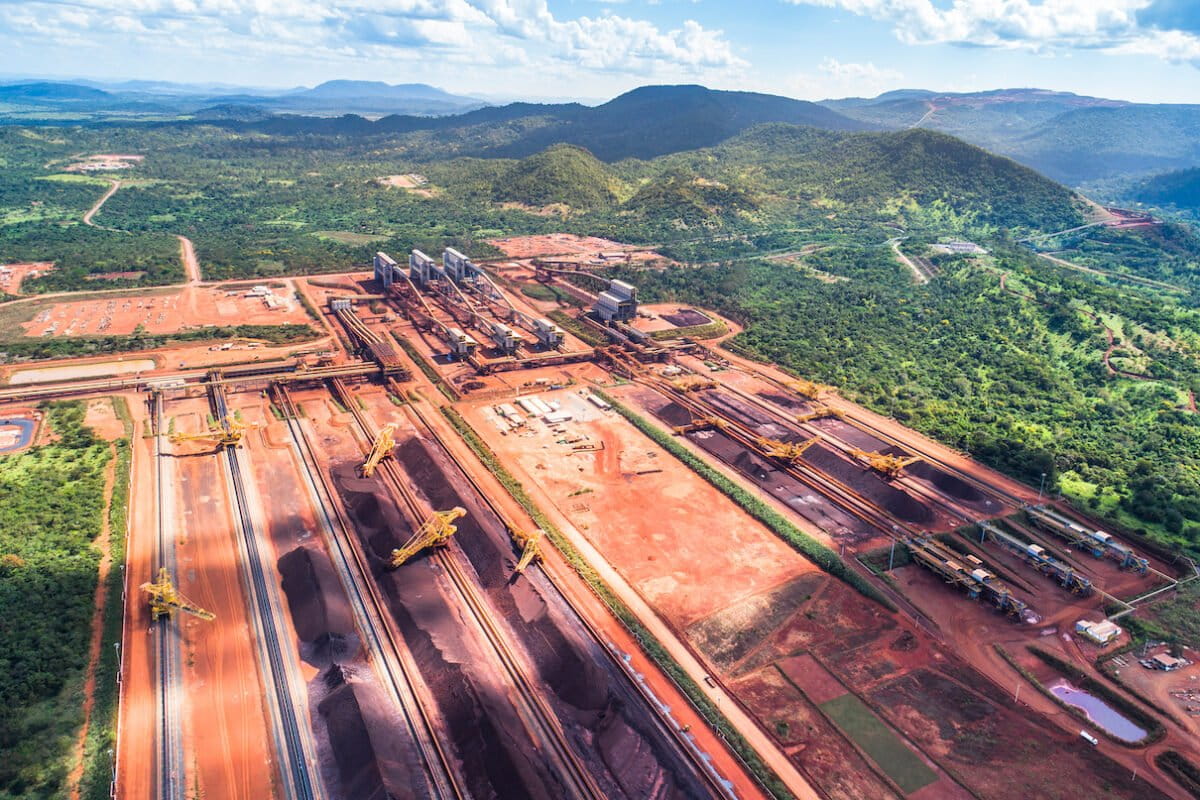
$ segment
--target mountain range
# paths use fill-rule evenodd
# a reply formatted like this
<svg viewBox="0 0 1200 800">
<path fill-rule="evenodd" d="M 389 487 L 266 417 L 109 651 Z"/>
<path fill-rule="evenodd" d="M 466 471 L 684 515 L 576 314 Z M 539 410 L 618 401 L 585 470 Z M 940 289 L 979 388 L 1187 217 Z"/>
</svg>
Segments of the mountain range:
<svg viewBox="0 0 1200 800">
<path fill-rule="evenodd" d="M 0 86 L 0 123 L 135 122 L 195 122 L 255 128 L 278 134 L 409 136 L 422 139 L 420 151 L 431 157 L 467 155 L 522 158 L 561 142 L 583 147 L 603 161 L 656 156 L 713 146 L 759 123 L 783 122 L 839 131 L 901 130 L 914 127 L 934 129 L 1013 159 L 1069 186 L 1118 188 L 1126 196 L 1151 175 L 1200 167 L 1200 105 L 1143 104 L 1039 89 L 1008 89 L 970 93 L 941 93 L 923 90 L 892 91 L 873 98 L 845 98 L 814 103 L 761 93 L 711 90 L 701 86 L 645 86 L 593 107 L 577 103 L 511 103 L 499 106 L 423 84 L 390 84 L 374 81 L 332 80 L 311 88 L 265 90 L 136 81 L 118 83 L 25 81 Z"/>
<path fill-rule="evenodd" d="M 887 128 L 924 127 L 940 130 L 997 153 L 1007 155 L 1069 185 L 1078 186 L 1097 181 L 1141 176 L 1174 169 L 1200 166 L 1200 105 L 1143 104 L 1036 89 L 1010 89 L 962 94 L 944 94 L 915 90 L 890 92 L 871 99 L 858 98 L 824 101 L 823 105 L 842 114 Z"/>
<path fill-rule="evenodd" d="M 0 105 L 5 116 L 25 122 L 62 118 L 64 112 L 103 118 L 107 114 L 137 113 L 162 117 L 189 116 L 208 108 L 236 108 L 241 116 L 281 113 L 332 115 L 351 113 L 374 115 L 396 114 L 431 115 L 455 114 L 485 105 L 480 99 L 455 94 L 424 84 L 391 84 L 375 81 L 331 80 L 314 87 L 283 90 L 241 89 L 217 86 L 204 87 L 155 81 L 129 81 L 113 84 L 90 81 L 69 82 L 23 81 L 0 86 Z"/>
</svg>

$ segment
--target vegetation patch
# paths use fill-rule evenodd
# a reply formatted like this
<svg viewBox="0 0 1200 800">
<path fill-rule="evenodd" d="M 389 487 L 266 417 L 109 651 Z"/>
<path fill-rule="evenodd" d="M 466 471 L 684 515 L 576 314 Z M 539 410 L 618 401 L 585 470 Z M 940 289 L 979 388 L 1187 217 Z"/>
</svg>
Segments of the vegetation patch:
<svg viewBox="0 0 1200 800">
<path fill-rule="evenodd" d="M 607 340 L 600 334 L 587 327 L 576 318 L 560 310 L 553 310 L 547 313 L 548 318 L 555 322 L 561 327 L 590 346 L 597 347 L 605 345 Z"/>
<path fill-rule="evenodd" d="M 688 338 L 700 340 L 716 338 L 728 334 L 728 328 L 722 321 L 714 321 L 710 323 L 655 331 L 650 333 L 651 338 L 658 341 L 682 338 Z"/>
<path fill-rule="evenodd" d="M 907 794 L 911 793 L 938 780 L 938 775 L 864 704 L 856 695 L 848 693 L 819 705 L 820 709 L 864 752 Z"/>
<path fill-rule="evenodd" d="M 111 564 L 105 587 L 105 608 L 102 621 L 100 657 L 96 667 L 92 710 L 85 744 L 81 796 L 85 800 L 107 800 L 111 795 L 111 784 L 117 725 L 119 693 L 120 646 L 123 629 L 123 607 L 125 548 L 128 516 L 133 425 L 125 399 L 113 396 L 110 400 L 124 428 L 124 437 L 113 444 L 116 450 L 115 477 L 108 513 Z"/>
<path fill-rule="evenodd" d="M 1169 774 L 1175 781 L 1195 798 L 1200 798 L 1200 768 L 1175 751 L 1168 750 L 1155 755 L 1155 764 Z"/>
</svg>

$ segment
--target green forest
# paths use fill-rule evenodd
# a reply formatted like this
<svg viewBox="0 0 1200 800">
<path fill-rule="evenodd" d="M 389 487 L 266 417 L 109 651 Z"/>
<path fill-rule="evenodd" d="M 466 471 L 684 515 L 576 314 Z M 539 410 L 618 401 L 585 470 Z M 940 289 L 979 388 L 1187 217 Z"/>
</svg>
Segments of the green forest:
<svg viewBox="0 0 1200 800">
<path fill-rule="evenodd" d="M 0 798 L 63 798 L 76 733 L 82 721 L 82 684 L 100 555 L 91 544 L 102 529 L 105 472 L 112 455 L 109 446 L 96 438 L 84 424 L 84 403 L 55 403 L 44 408 L 55 441 L 17 454 L 0 456 L 0 753 Z"/>
<path fill-rule="evenodd" d="M 240 132 L 220 127 L 177 125 L 46 129 L 0 128 L 0 261 L 53 260 L 56 270 L 26 283 L 25 290 L 36 292 L 180 282 L 177 234 L 193 239 L 205 278 L 257 277 L 337 271 L 367 264 L 375 249 L 404 252 L 415 246 L 433 252 L 449 244 L 483 257 L 495 253 L 484 240 L 497 236 L 564 231 L 684 248 L 709 240 L 769 237 L 782 230 L 884 238 L 897 230 L 1014 235 L 1067 228 L 1081 221 L 1080 203 L 1070 191 L 1015 163 L 935 132 L 849 133 L 776 123 L 754 126 L 715 146 L 643 160 L 630 158 L 605 164 L 579 147 L 555 146 L 520 159 L 431 156 L 427 130 L 366 136 Z M 146 159 L 111 176 L 122 184 L 87 227 L 81 216 L 109 188 L 109 180 L 62 171 L 81 152 L 139 152 Z M 419 193 L 387 185 L 387 175 L 422 174 L 430 181 Z"/>
</svg>

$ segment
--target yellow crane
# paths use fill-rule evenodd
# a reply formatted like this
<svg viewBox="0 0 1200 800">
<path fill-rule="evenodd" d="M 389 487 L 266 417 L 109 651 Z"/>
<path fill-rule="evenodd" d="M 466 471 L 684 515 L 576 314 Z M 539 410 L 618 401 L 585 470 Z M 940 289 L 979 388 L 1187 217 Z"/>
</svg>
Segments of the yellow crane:
<svg viewBox="0 0 1200 800">
<path fill-rule="evenodd" d="M 199 607 L 192 603 L 180 594 L 176 588 L 167 569 L 164 567 L 159 570 L 157 581 L 142 584 L 140 589 L 149 595 L 152 618 L 157 620 L 163 617 L 172 618 L 177 610 L 186 612 L 207 621 L 215 620 L 215 614 Z"/>
<path fill-rule="evenodd" d="M 806 423 L 818 419 L 833 417 L 839 419 L 844 419 L 844 412 L 825 405 L 819 405 L 811 411 L 796 416 L 796 421 L 800 423 Z"/>
<path fill-rule="evenodd" d="M 815 400 L 827 387 L 814 382 L 802 379 L 785 381 L 785 385 L 803 397 Z"/>
<path fill-rule="evenodd" d="M 685 375 L 671 381 L 671 384 L 677 389 L 684 392 L 692 392 L 715 388 L 717 384 L 713 379 L 704 377 L 699 375 Z"/>
<path fill-rule="evenodd" d="M 684 434 L 696 431 L 709 429 L 713 428 L 724 429 L 727 424 L 723 419 L 713 416 L 702 416 L 694 419 L 683 425 L 673 427 L 674 433 L 678 435 Z"/>
<path fill-rule="evenodd" d="M 821 440 L 819 435 L 802 442 L 786 442 L 760 437 L 756 438 L 756 444 L 770 457 L 793 463 L 798 463 L 805 452 Z"/>
<path fill-rule="evenodd" d="M 428 547 L 445 545 L 457 531 L 454 521 L 466 515 L 466 510 L 461 507 L 455 507 L 447 511 L 434 511 L 413 536 L 400 548 L 393 550 L 388 566 L 393 569 L 400 567 L 421 550 Z"/>
<path fill-rule="evenodd" d="M 899 456 L 882 453 L 865 451 L 857 448 L 851 451 L 852 455 L 865 461 L 871 468 L 888 476 L 894 478 L 899 476 L 904 468 L 922 460 L 921 456 Z"/>
<path fill-rule="evenodd" d="M 544 534 L 541 530 L 529 533 L 521 529 L 509 526 L 509 533 L 518 547 L 522 548 L 522 553 L 515 567 L 515 573 L 521 573 L 531 564 L 535 561 L 541 561 L 541 555 L 540 542 Z"/>
<path fill-rule="evenodd" d="M 171 433 L 168 438 L 173 443 L 198 440 L 215 442 L 218 448 L 238 446 L 248 426 L 239 420 L 230 416 L 227 416 L 209 424 L 208 430 L 197 433 Z"/>
<path fill-rule="evenodd" d="M 394 433 L 397 426 L 393 423 L 389 423 L 381 428 L 374 441 L 372 449 L 362 466 L 363 477 L 370 477 L 382 459 L 390 454 L 395 446 Z"/>
</svg>

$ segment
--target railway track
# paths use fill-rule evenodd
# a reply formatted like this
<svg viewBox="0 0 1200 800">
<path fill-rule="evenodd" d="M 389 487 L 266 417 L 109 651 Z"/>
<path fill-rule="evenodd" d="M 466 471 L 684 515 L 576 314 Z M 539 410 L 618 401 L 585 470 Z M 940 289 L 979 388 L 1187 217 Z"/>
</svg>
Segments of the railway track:
<svg viewBox="0 0 1200 800">
<path fill-rule="evenodd" d="M 455 556 L 443 548 L 430 553 L 430 558 L 448 577 L 461 601 L 460 607 L 467 611 L 497 659 L 515 693 L 514 704 L 525 725 L 538 740 L 555 769 L 555 773 L 568 797 L 578 800 L 604 800 L 607 796 L 570 745 L 557 718 L 527 673 L 508 641 L 504 631 Z M 377 468 L 387 486 L 403 504 L 415 525 L 419 525 L 433 509 L 425 509 L 404 483 L 394 460 L 386 459 Z M 376 433 L 374 426 L 339 379 L 331 382 L 335 394 L 344 407 L 348 408 L 367 441 L 373 440 Z"/>
<path fill-rule="evenodd" d="M 963 481 L 994 500 L 1019 506 L 1024 505 L 1025 499 L 996 486 L 980 480 L 973 475 L 943 460 L 926 449 L 914 446 L 909 442 L 901 440 L 866 419 L 847 413 L 842 418 L 845 423 L 862 431 L 889 445 L 921 457 L 923 461 Z M 723 390 L 753 404 L 787 425 L 797 425 L 813 435 L 819 435 L 837 445 L 846 452 L 854 448 L 852 444 L 810 423 L 796 423 L 782 410 L 773 405 L 728 384 L 723 384 Z M 754 371 L 749 373 L 783 391 L 792 392 L 791 388 L 767 375 Z"/>
<path fill-rule="evenodd" d="M 158 775 L 157 792 L 158 800 L 184 800 L 186 793 L 185 759 L 183 754 L 180 687 L 182 682 L 180 628 L 168 619 L 156 625 L 158 681 L 156 696 L 156 710 Z M 165 508 L 165 492 L 164 465 L 166 457 L 162 450 L 162 422 L 163 400 L 161 394 L 155 394 L 152 399 L 152 422 L 154 435 L 156 514 L 157 534 L 155 548 L 155 568 L 151 575 L 156 575 L 159 568 L 166 568 L 173 576 L 176 571 L 174 536 L 168 522 L 169 515 Z"/>
<path fill-rule="evenodd" d="M 259 539 L 252 515 L 236 447 L 225 447 L 224 452 L 228 467 L 227 474 L 233 489 L 237 522 L 243 541 L 244 570 L 252 597 L 252 618 L 260 651 L 266 657 L 259 663 L 264 673 L 268 706 L 273 718 L 283 793 L 288 800 L 319 800 L 325 796 L 316 765 L 315 753 L 306 734 L 301 728 L 304 713 L 297 713 L 297 704 L 277 625 L 275 605 L 270 594 Z M 217 419 L 225 419 L 229 412 L 219 379 L 211 382 L 210 395 L 213 412 Z"/>
<path fill-rule="evenodd" d="M 627 677 L 655 719 L 660 733 L 665 733 L 692 766 L 715 797 L 736 798 L 731 786 L 716 773 L 711 764 L 696 748 L 691 740 L 663 714 L 662 704 L 633 673 L 621 655 L 606 644 L 606 639 L 548 574 L 542 570 L 547 583 L 570 611 L 574 622 L 579 624 L 604 653 L 612 666 Z M 475 493 L 493 513 L 506 525 L 513 525 L 506 514 L 468 471 L 462 468 L 437 431 L 428 421 L 418 407 L 410 404 L 408 407 L 415 422 L 446 455 L 462 477 L 469 483 Z M 747 768 L 746 773 L 753 776 L 753 771 Z M 529 568 L 540 568 L 540 564 Z M 402 388 L 397 385 L 394 390 Z"/>
<path fill-rule="evenodd" d="M 421 753 L 429 796 L 441 800 L 462 800 L 468 797 L 440 740 L 434 720 L 418 699 L 412 676 L 417 673 L 408 651 L 388 622 L 387 605 L 371 575 L 370 567 L 353 537 L 345 534 L 351 527 L 333 501 L 332 489 L 319 467 L 311 443 L 301 424 L 298 410 L 286 387 L 276 384 L 273 388 L 275 401 L 282 412 L 312 491 L 314 500 L 326 523 L 327 542 L 356 615 L 361 636 L 413 739 Z"/>
</svg>

